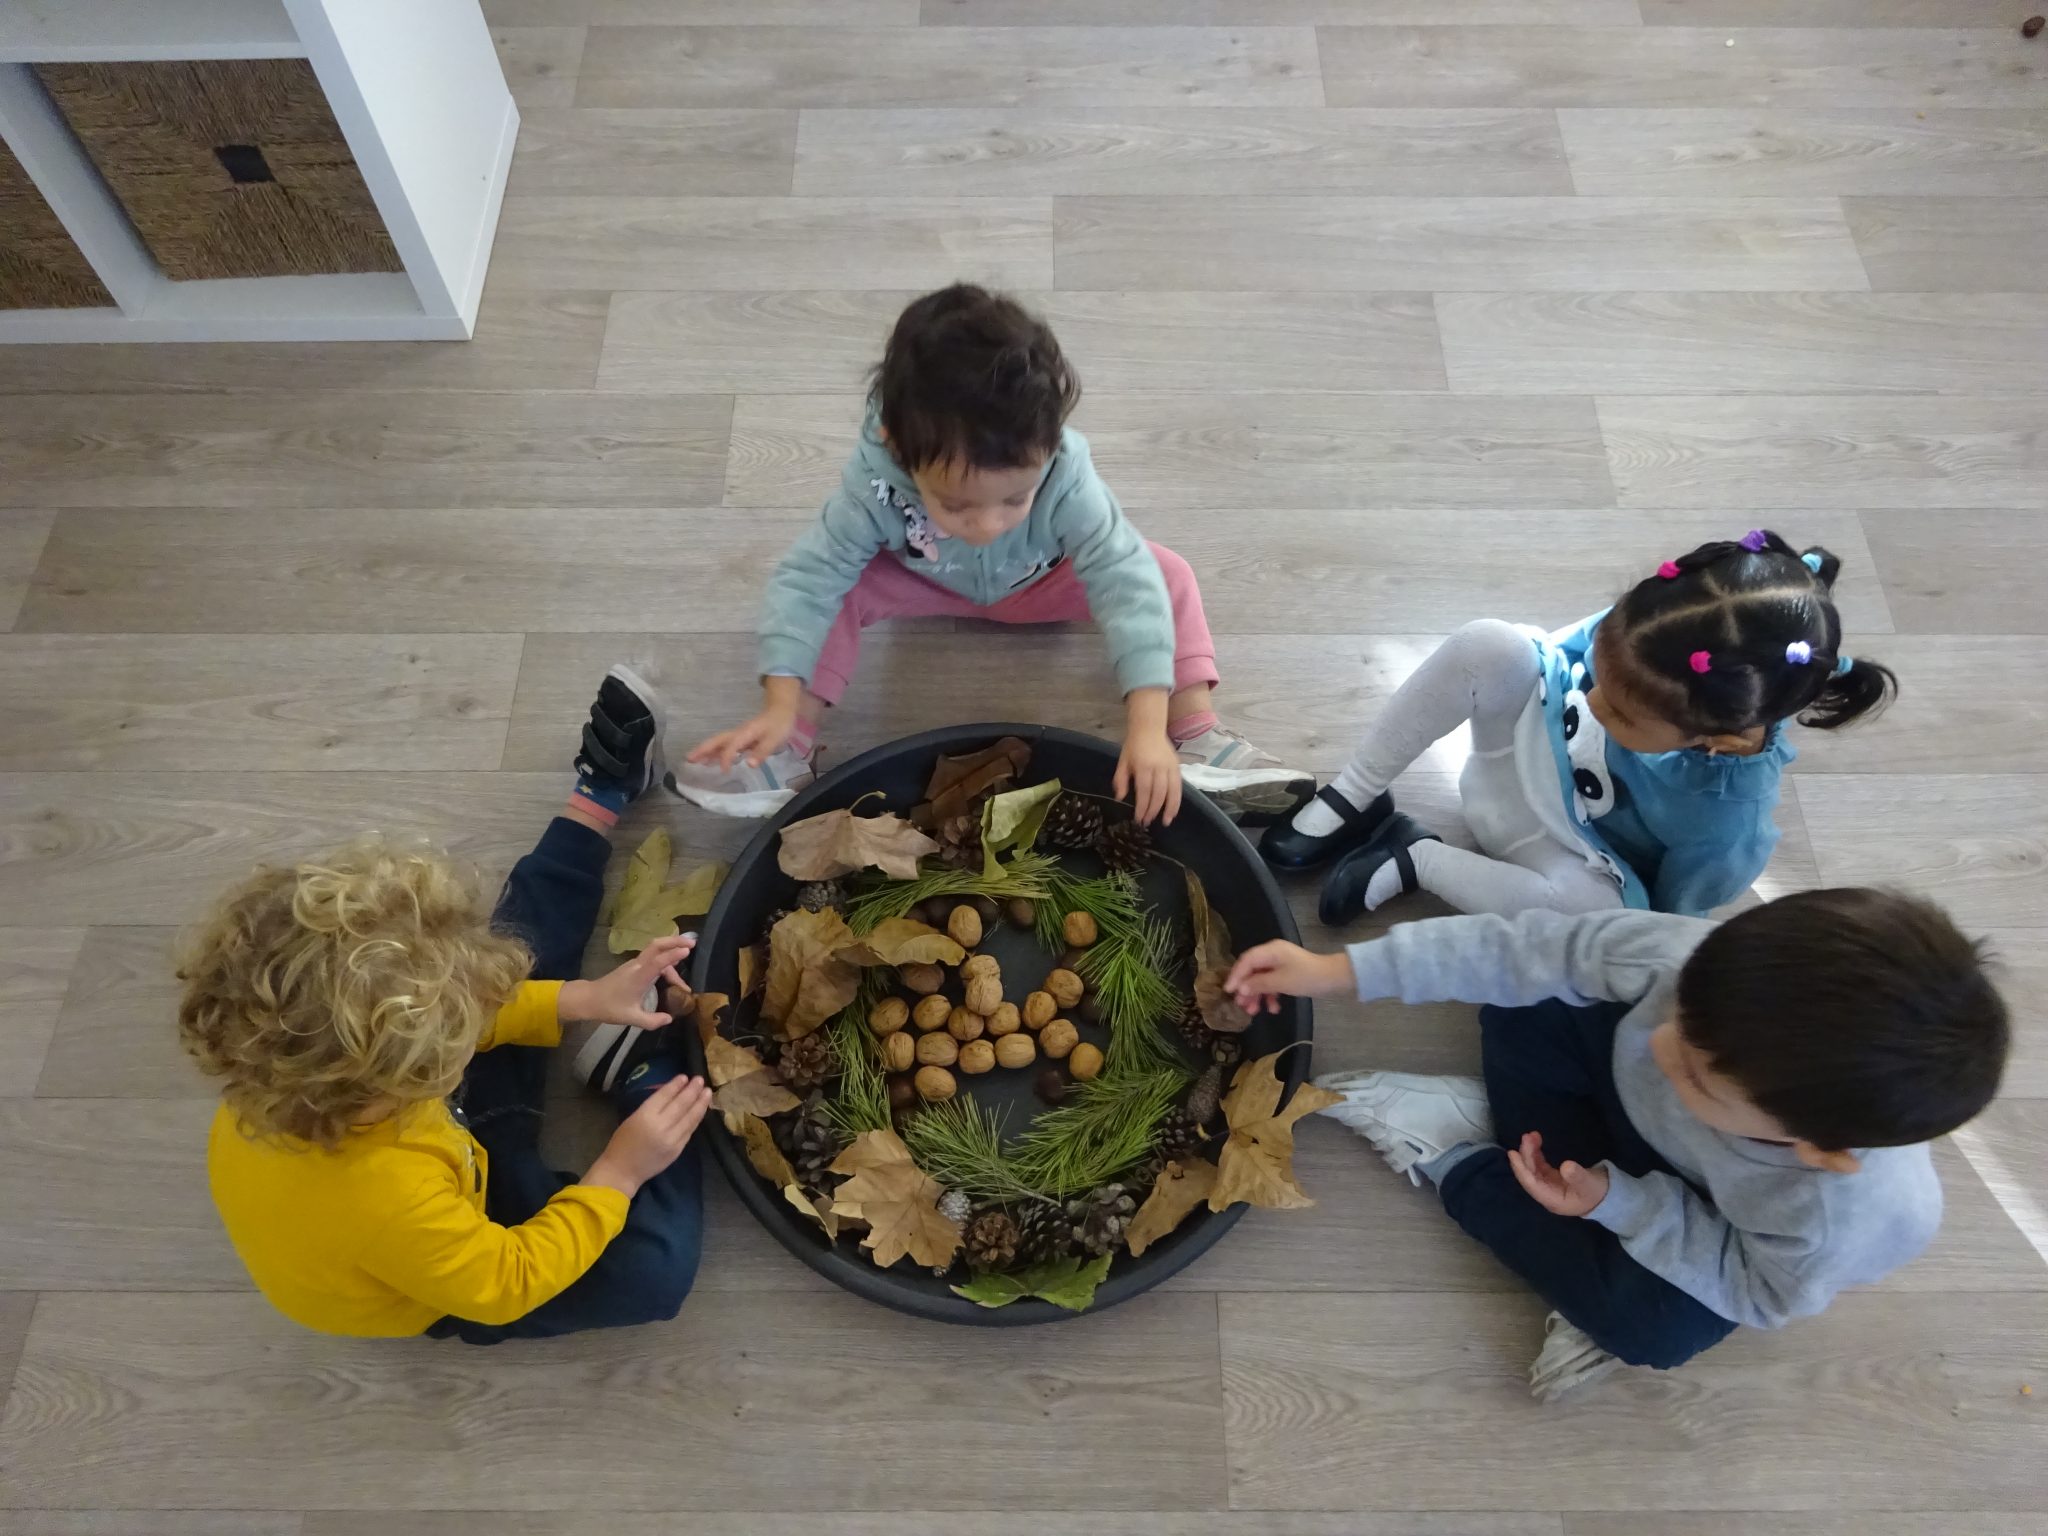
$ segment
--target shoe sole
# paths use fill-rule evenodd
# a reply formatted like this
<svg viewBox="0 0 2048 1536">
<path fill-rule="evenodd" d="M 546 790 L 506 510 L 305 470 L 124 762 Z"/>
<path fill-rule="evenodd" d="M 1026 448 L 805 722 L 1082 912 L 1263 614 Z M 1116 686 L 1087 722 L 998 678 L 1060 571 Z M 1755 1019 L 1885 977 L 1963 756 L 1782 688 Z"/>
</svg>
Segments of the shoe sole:
<svg viewBox="0 0 2048 1536">
<path fill-rule="evenodd" d="M 666 787 L 680 798 L 712 814 L 737 819 L 760 819 L 773 815 L 795 798 L 798 788 L 744 792 L 725 792 L 704 790 L 682 785 L 671 771 L 665 779 Z"/>
<path fill-rule="evenodd" d="M 599 1092 L 608 1091 L 616 1081 L 626 1058 L 630 1053 L 632 1038 L 638 1031 L 632 1026 L 616 1024 L 598 1024 L 573 1059 L 572 1068 L 576 1080 Z M 605 1069 L 601 1081 L 598 1076 L 601 1066 Z"/>
<path fill-rule="evenodd" d="M 655 687 L 628 665 L 621 663 L 609 667 L 607 676 L 619 680 L 646 705 L 655 728 L 648 754 L 648 779 L 639 794 L 662 782 L 667 775 L 665 741 L 668 725 L 667 707 L 661 694 Z"/>
<path fill-rule="evenodd" d="M 1288 769 L 1229 770 L 1190 764 L 1181 770 L 1184 783 L 1203 791 L 1246 824 L 1267 824 L 1291 815 L 1315 793 L 1315 779 Z"/>
</svg>

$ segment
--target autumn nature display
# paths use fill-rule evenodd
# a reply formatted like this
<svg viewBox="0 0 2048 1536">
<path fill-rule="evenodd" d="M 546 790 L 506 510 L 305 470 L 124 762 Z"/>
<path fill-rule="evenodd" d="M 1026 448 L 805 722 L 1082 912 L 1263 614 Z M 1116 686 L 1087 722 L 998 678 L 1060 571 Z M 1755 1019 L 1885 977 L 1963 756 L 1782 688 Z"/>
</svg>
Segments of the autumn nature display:
<svg viewBox="0 0 2048 1536">
<path fill-rule="evenodd" d="M 1143 903 L 1136 871 L 1161 858 L 1122 805 L 1046 782 L 1015 788 L 1030 766 L 1029 744 L 1008 737 L 980 753 L 937 760 L 923 800 L 907 817 L 856 805 L 790 824 L 779 835 L 778 866 L 798 884 L 796 905 L 770 915 L 760 940 L 738 954 L 740 998 L 704 993 L 693 1004 L 715 1102 L 754 1170 L 833 1241 L 856 1242 L 879 1267 L 910 1263 L 959 1277 L 955 1292 L 989 1308 L 1030 1296 L 1084 1310 L 1120 1254 L 1140 1255 L 1201 1207 L 1311 1205 L 1292 1171 L 1293 1123 L 1335 1097 L 1305 1082 L 1283 1107 L 1276 1055 L 1242 1062 L 1238 1038 L 1251 1021 L 1221 987 L 1234 958 L 1227 929 L 1188 870 L 1191 947 Z M 612 913 L 612 949 L 637 948 L 708 908 L 724 869 L 712 865 L 668 886 L 669 838 L 658 831 L 637 851 Z M 975 1101 L 974 1082 L 1028 1071 L 1039 1108 L 1025 1127 Z M 983 942 L 1003 922 L 1034 935 L 1039 975 L 1007 975 Z"/>
</svg>

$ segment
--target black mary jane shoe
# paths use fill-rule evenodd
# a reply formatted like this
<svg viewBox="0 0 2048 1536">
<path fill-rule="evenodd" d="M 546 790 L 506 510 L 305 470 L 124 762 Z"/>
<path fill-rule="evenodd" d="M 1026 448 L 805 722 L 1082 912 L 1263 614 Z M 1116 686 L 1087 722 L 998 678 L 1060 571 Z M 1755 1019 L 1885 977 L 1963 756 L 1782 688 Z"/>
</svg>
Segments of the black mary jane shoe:
<svg viewBox="0 0 2048 1536">
<path fill-rule="evenodd" d="M 1344 825 L 1326 835 L 1316 836 L 1295 829 L 1291 816 L 1270 826 L 1260 841 L 1259 850 L 1267 865 L 1278 872 L 1295 873 L 1319 869 L 1342 854 L 1370 840 L 1395 811 L 1391 791 L 1384 791 L 1363 809 L 1355 809 L 1330 786 L 1325 786 L 1313 796 L 1341 816 Z"/>
<path fill-rule="evenodd" d="M 1398 867 L 1403 894 L 1413 894 L 1420 886 L 1409 849 L 1422 841 L 1441 841 L 1440 837 L 1406 814 L 1391 814 L 1367 842 L 1345 856 L 1327 876 L 1319 900 L 1319 918 L 1325 926 L 1338 927 L 1365 913 L 1366 890 L 1377 871 L 1391 861 Z"/>
</svg>

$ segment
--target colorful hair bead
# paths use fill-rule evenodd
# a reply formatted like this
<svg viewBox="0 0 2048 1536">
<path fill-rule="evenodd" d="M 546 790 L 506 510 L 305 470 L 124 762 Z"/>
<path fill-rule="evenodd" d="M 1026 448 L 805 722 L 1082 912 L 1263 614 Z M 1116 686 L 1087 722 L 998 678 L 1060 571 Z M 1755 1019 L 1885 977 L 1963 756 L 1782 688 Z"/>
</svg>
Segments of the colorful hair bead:
<svg viewBox="0 0 2048 1536">
<path fill-rule="evenodd" d="M 1707 674 L 1711 668 L 1711 653 L 1705 650 L 1692 652 L 1689 658 L 1689 664 L 1692 671 L 1697 674 Z"/>
<path fill-rule="evenodd" d="M 1767 547 L 1768 535 L 1765 530 L 1753 529 L 1746 533 L 1739 541 L 1742 548 L 1753 553 L 1761 552 Z"/>
<path fill-rule="evenodd" d="M 1814 574 L 1819 574 L 1823 565 L 1823 560 L 1820 554 L 1810 551 L 1800 557 L 1803 564 Z"/>
<path fill-rule="evenodd" d="M 1812 659 L 1812 649 L 1809 643 L 1804 641 L 1795 641 L 1788 644 L 1785 651 L 1785 659 L 1788 664 L 1799 666 L 1808 665 Z"/>
<path fill-rule="evenodd" d="M 1851 670 L 1854 664 L 1853 658 L 1845 653 L 1838 656 L 1835 668 L 1835 675 L 1845 674 Z"/>
<path fill-rule="evenodd" d="M 1681 573 L 1681 568 L 1675 561 L 1667 560 L 1658 565 L 1657 574 L 1661 579 L 1668 580 L 1676 579 Z"/>
</svg>

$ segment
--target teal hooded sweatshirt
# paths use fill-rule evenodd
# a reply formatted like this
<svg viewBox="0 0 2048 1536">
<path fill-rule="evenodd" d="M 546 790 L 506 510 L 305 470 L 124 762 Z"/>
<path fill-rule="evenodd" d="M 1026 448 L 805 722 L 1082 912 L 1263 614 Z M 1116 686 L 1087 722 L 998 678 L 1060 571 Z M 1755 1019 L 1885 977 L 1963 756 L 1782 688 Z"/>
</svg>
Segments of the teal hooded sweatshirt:
<svg viewBox="0 0 2048 1536">
<path fill-rule="evenodd" d="M 1064 560 L 1072 560 L 1094 618 L 1106 636 L 1121 690 L 1173 687 L 1176 636 L 1166 587 L 1156 559 L 1093 467 L 1086 438 L 1066 428 L 1023 522 L 988 546 L 978 548 L 940 534 L 922 506 L 914 481 L 882 442 L 876 413 L 870 408 L 857 449 L 817 521 L 778 564 L 767 585 L 759 634 L 760 673 L 809 679 L 843 602 L 870 561 L 883 554 L 918 575 L 985 608 L 1033 585 Z"/>
</svg>

